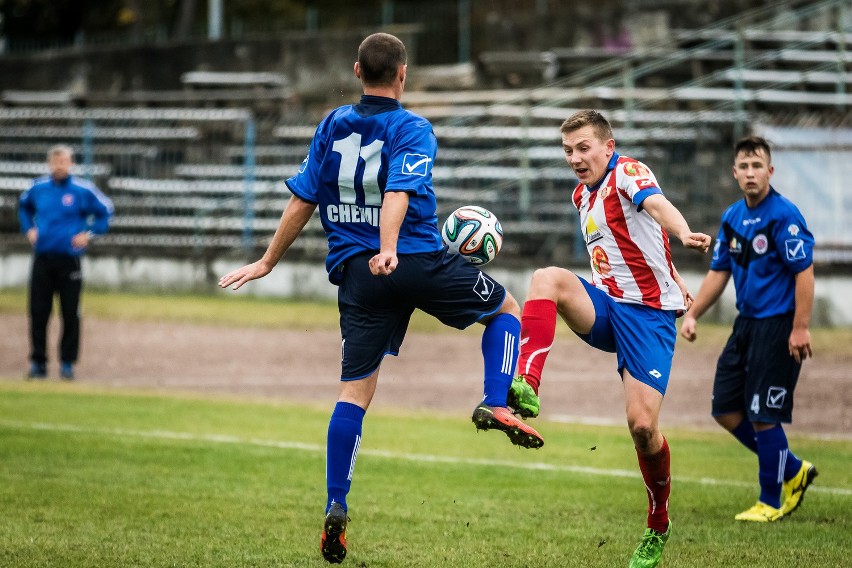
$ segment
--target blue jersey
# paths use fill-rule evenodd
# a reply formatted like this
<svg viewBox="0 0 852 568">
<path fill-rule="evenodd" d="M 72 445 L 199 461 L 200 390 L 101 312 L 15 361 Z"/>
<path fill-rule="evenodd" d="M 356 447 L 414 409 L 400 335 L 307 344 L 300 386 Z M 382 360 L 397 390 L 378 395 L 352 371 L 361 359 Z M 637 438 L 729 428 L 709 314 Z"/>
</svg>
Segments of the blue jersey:
<svg viewBox="0 0 852 568">
<path fill-rule="evenodd" d="M 736 306 L 742 316 L 753 318 L 765 318 L 795 312 L 795 275 L 812 265 L 814 239 L 797 207 L 771 187 L 768 195 L 753 209 L 749 208 L 744 199 L 733 204 L 722 214 L 722 222 L 716 241 L 710 269 L 732 272 L 736 291 Z"/>
<path fill-rule="evenodd" d="M 80 232 L 89 231 L 95 234 L 107 233 L 109 221 L 113 213 L 113 203 L 95 185 L 84 179 L 72 175 L 59 182 L 48 175 L 35 180 L 30 189 L 23 193 L 19 201 L 18 215 L 22 232 L 26 233 L 30 229 L 34 227 L 38 230 L 38 237 L 34 247 L 35 253 L 65 254 L 75 256 L 82 254 L 83 250 L 72 246 L 71 241 L 72 237 Z"/>
<path fill-rule="evenodd" d="M 306 201 L 317 204 L 322 224 L 328 239 L 327 269 L 332 283 L 339 283 L 340 277 L 336 270 L 346 258 L 364 251 L 378 251 L 380 247 L 380 212 L 384 193 L 394 191 L 405 191 L 410 195 L 409 206 L 399 232 L 397 252 L 403 254 L 434 252 L 443 248 L 437 221 L 435 194 L 432 185 L 432 167 L 437 151 L 437 142 L 430 122 L 404 109 L 396 99 L 364 95 L 359 104 L 340 107 L 331 112 L 318 126 L 307 156 L 296 175 L 285 182 L 293 194 Z"/>
</svg>

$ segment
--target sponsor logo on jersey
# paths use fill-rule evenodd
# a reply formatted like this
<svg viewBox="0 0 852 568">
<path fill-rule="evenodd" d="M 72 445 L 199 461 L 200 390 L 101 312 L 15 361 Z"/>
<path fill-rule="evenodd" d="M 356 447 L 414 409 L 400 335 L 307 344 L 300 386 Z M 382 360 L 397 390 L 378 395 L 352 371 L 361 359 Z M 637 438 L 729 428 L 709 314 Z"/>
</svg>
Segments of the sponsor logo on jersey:
<svg viewBox="0 0 852 568">
<path fill-rule="evenodd" d="M 766 408 L 782 409 L 787 391 L 785 388 L 773 386 L 768 389 L 766 400 Z"/>
<path fill-rule="evenodd" d="M 491 280 L 480 271 L 477 282 L 473 289 L 476 294 L 484 301 L 488 301 L 495 288 L 495 283 Z"/>
<path fill-rule="evenodd" d="M 756 253 L 761 255 L 765 253 L 768 249 L 769 244 L 768 239 L 764 234 L 757 234 L 752 241 L 752 245 L 753 249 Z"/>
<path fill-rule="evenodd" d="M 67 193 L 62 196 L 61 200 L 63 205 L 67 207 L 68 207 L 72 206 L 74 202 L 74 198 L 73 194 Z"/>
<path fill-rule="evenodd" d="M 310 155 L 308 152 L 308 154 L 303 161 L 300 166 L 298 171 L 300 174 L 305 172 L 304 171 L 306 170 L 308 163 Z"/>
<path fill-rule="evenodd" d="M 641 189 L 645 189 L 651 187 L 655 187 L 657 183 L 653 180 L 649 179 L 640 179 L 636 181 L 636 185 Z"/>
<path fill-rule="evenodd" d="M 742 251 L 742 246 L 740 242 L 736 238 L 732 238 L 729 244 L 729 254 L 740 254 Z"/>
<path fill-rule="evenodd" d="M 806 259 L 805 244 L 802 239 L 789 239 L 785 241 L 785 246 L 786 256 L 789 261 Z"/>
<path fill-rule="evenodd" d="M 633 177 L 650 178 L 650 172 L 647 167 L 639 163 L 633 162 L 629 162 L 624 164 L 623 168 L 623 172 L 628 176 Z"/>
<path fill-rule="evenodd" d="M 756 224 L 761 222 L 762 219 L 759 217 L 751 219 L 744 219 L 742 222 L 743 226 L 747 226 Z"/>
<path fill-rule="evenodd" d="M 408 175 L 426 176 L 428 172 L 428 167 L 431 159 L 428 155 L 408 153 L 404 157 L 402 167 L 402 173 Z"/>
<path fill-rule="evenodd" d="M 603 238 L 603 235 L 599 229 L 591 216 L 590 215 L 586 227 L 586 241 L 587 245 L 592 243 Z"/>
<path fill-rule="evenodd" d="M 799 227 L 795 224 L 791 224 L 788 228 L 788 232 L 793 236 L 796 237 L 800 231 Z"/>
<path fill-rule="evenodd" d="M 607 254 L 602 247 L 596 246 L 592 252 L 591 257 L 593 269 L 598 273 L 605 277 L 608 276 L 611 271 L 611 266 L 609 263 Z"/>
<path fill-rule="evenodd" d="M 354 204 L 329 204 L 326 209 L 326 216 L 329 221 L 335 223 L 366 223 L 379 228 L 380 207 L 360 207 Z"/>
</svg>

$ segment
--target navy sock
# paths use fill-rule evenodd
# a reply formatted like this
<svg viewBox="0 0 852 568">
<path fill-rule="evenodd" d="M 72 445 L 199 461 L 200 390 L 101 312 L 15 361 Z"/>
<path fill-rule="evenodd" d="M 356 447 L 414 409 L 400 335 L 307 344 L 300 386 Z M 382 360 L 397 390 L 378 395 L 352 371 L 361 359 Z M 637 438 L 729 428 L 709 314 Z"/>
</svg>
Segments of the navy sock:
<svg viewBox="0 0 852 568">
<path fill-rule="evenodd" d="M 482 338 L 482 350 L 484 361 L 484 403 L 490 406 L 505 407 L 509 388 L 514 377 L 519 347 L 520 322 L 516 317 L 504 313 L 493 318 L 486 325 Z"/>
<path fill-rule="evenodd" d="M 327 466 L 326 475 L 328 495 L 327 499 L 326 512 L 330 509 L 332 502 L 338 502 L 348 511 L 346 497 L 349 491 L 358 451 L 360 445 L 363 419 L 366 411 L 355 404 L 338 401 L 335 407 L 329 423 L 327 442 Z"/>
<path fill-rule="evenodd" d="M 787 445 L 787 453 L 784 465 L 783 480 L 786 481 L 791 479 L 798 473 L 802 466 L 802 462 L 793 452 L 789 450 L 789 446 Z M 784 435 L 785 445 L 788 444 L 786 435 L 781 424 L 777 424 L 777 428 Z"/>
<path fill-rule="evenodd" d="M 756 437 L 758 450 L 759 474 L 759 480 L 761 489 L 760 501 L 775 508 L 781 508 L 781 489 L 786 469 L 785 463 L 789 454 L 786 436 L 779 424 L 770 429 L 756 432 Z"/>
<path fill-rule="evenodd" d="M 743 419 L 738 426 L 731 431 L 731 433 L 737 440 L 754 453 L 758 452 L 757 443 L 755 439 L 755 431 L 751 422 L 747 419 Z"/>
</svg>

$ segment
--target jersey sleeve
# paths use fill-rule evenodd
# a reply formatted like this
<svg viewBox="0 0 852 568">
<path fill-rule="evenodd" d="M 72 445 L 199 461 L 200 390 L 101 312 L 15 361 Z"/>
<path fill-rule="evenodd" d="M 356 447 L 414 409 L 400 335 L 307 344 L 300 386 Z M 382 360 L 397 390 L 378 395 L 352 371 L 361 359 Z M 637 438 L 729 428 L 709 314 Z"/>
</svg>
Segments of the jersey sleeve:
<svg viewBox="0 0 852 568">
<path fill-rule="evenodd" d="M 86 203 L 85 211 L 92 219 L 89 229 L 94 233 L 100 235 L 106 234 L 109 228 L 109 223 L 114 212 L 114 206 L 112 201 L 93 184 L 88 183 L 84 183 L 80 185 L 85 189 Z"/>
<path fill-rule="evenodd" d="M 731 271 L 731 260 L 728 241 L 724 230 L 725 224 L 725 219 L 723 215 L 722 223 L 720 226 L 713 249 L 713 253 L 710 265 L 710 269 L 716 271 Z"/>
<path fill-rule="evenodd" d="M 430 122 L 415 115 L 408 115 L 405 123 L 397 129 L 397 135 L 389 148 L 387 181 L 385 187 L 385 191 L 402 191 L 424 196 L 430 193 L 431 189 L 432 170 L 437 150 L 437 141 Z"/>
<path fill-rule="evenodd" d="M 642 202 L 649 196 L 655 194 L 662 194 L 662 191 L 654 175 L 646 165 L 637 161 L 626 161 L 617 165 L 617 184 L 619 189 L 630 198 L 633 203 L 637 206 L 638 210 L 642 210 Z"/>
<path fill-rule="evenodd" d="M 32 186 L 20 196 L 18 208 L 18 215 L 21 231 L 24 233 L 35 226 L 35 218 L 34 220 L 35 210 L 32 201 Z"/>
<path fill-rule="evenodd" d="M 814 237 L 807 227 L 804 219 L 800 212 L 793 207 L 776 222 L 774 229 L 774 240 L 779 256 L 792 272 L 796 274 L 808 268 L 813 262 Z"/>
<path fill-rule="evenodd" d="M 303 200 L 314 204 L 318 203 L 319 178 L 322 159 L 324 155 L 326 139 L 325 131 L 330 123 L 331 113 L 317 127 L 307 155 L 301 164 L 297 173 L 285 181 L 286 186 L 295 195 Z"/>
</svg>

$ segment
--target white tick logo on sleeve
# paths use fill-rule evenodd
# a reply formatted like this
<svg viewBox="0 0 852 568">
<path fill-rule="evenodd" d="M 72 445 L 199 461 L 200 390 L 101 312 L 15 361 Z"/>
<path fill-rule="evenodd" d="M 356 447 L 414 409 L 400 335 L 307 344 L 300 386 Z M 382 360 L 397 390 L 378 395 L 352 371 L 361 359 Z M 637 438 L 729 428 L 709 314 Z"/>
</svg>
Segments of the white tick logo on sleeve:
<svg viewBox="0 0 852 568">
<path fill-rule="evenodd" d="M 409 153 L 404 156 L 402 167 L 402 173 L 408 175 L 426 176 L 428 172 L 428 166 L 431 161 L 431 157 L 420 154 L 411 154 Z"/>
</svg>

